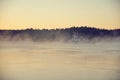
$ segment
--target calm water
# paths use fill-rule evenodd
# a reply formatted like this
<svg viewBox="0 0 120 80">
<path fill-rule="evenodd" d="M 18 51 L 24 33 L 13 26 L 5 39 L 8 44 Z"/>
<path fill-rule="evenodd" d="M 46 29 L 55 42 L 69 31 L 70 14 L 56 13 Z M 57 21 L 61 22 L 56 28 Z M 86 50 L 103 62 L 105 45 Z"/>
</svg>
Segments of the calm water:
<svg viewBox="0 0 120 80">
<path fill-rule="evenodd" d="M 48 43 L 28 42 L 0 42 L 0 80 L 120 80 L 120 43 L 118 42 L 110 42 L 104 41 L 106 42 L 88 43 Z"/>
</svg>

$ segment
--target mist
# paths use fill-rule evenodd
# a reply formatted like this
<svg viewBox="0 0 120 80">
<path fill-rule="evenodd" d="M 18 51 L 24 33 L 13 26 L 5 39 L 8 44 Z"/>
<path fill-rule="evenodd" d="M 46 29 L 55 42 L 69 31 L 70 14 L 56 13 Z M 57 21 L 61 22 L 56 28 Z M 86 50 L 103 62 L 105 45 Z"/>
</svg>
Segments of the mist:
<svg viewBox="0 0 120 80">
<path fill-rule="evenodd" d="M 119 29 L 117 30 L 101 30 L 90 28 L 69 28 L 71 29 L 66 29 L 46 30 L 35 30 L 31 29 L 23 30 L 0 30 L 0 80 L 120 80 L 120 62 L 119 64 L 120 58 L 120 33 Z M 97 34 L 92 34 L 95 33 Z"/>
<path fill-rule="evenodd" d="M 22 30 L 0 30 L 0 41 L 26 41 L 41 42 L 80 42 L 89 41 L 90 43 L 90 41 L 94 42 L 92 41 L 96 41 L 109 40 L 107 41 L 118 40 L 119 42 L 120 38 L 120 29 L 109 30 L 105 29 L 91 28 L 93 27 L 80 26 L 82 27 L 74 27 L 62 29 L 49 29 L 51 30 L 45 29 L 40 30 L 38 29 L 31 29 L 33 28 Z"/>
<path fill-rule="evenodd" d="M 119 64 L 120 58 L 120 53 L 119 55 L 120 49 L 120 45 L 119 41 L 115 40 L 110 41 L 104 40 L 100 40 L 102 41 L 86 42 L 67 42 L 69 43 L 63 42 L 48 42 L 50 41 L 44 42 L 22 41 L 0 41 L 0 79 L 3 80 L 82 80 L 102 80 L 119 80 L 120 78 L 120 62 Z"/>
</svg>

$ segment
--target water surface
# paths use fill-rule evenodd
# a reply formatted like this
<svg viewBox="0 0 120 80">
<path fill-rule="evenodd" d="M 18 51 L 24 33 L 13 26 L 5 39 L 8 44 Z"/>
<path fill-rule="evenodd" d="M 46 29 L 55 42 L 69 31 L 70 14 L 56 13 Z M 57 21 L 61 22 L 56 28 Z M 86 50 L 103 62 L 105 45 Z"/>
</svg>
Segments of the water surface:
<svg viewBox="0 0 120 80">
<path fill-rule="evenodd" d="M 104 41 L 106 42 L 86 43 L 60 43 L 54 42 L 48 43 L 50 42 L 45 43 L 35 42 L 0 42 L 0 80 L 120 80 L 120 62 L 119 64 L 120 58 L 120 43 L 118 42 L 110 42 Z"/>
</svg>

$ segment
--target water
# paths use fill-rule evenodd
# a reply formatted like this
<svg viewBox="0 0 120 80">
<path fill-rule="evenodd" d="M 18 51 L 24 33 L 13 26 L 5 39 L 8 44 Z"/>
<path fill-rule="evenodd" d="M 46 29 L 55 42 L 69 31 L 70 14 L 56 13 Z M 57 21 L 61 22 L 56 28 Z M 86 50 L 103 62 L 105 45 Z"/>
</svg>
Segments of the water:
<svg viewBox="0 0 120 80">
<path fill-rule="evenodd" d="M 88 43 L 60 43 L 54 42 L 48 43 L 50 42 L 45 43 L 33 42 L 0 42 L 0 80 L 120 80 L 120 62 L 119 64 L 120 58 L 120 43 L 118 42 L 112 41 L 114 42 L 102 41 L 104 42 Z"/>
</svg>

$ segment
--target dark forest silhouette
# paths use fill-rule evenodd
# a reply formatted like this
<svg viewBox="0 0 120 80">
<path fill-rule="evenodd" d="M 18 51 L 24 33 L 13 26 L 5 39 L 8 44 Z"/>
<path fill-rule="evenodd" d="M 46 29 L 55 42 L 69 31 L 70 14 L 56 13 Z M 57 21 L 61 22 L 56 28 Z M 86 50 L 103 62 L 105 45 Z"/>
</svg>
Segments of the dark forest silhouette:
<svg viewBox="0 0 120 80">
<path fill-rule="evenodd" d="M 15 41 L 25 40 L 40 41 L 70 41 L 74 39 L 72 38 L 81 39 L 79 40 L 83 39 L 92 40 L 96 38 L 102 39 L 105 38 L 119 38 L 120 36 L 120 29 L 109 30 L 105 29 L 101 29 L 89 27 L 83 26 L 85 27 L 80 26 L 82 27 L 75 27 L 60 29 L 49 29 L 51 30 L 45 29 L 41 29 L 43 30 L 37 29 L 31 29 L 33 28 L 22 30 L 0 30 L 0 40 Z"/>
</svg>

